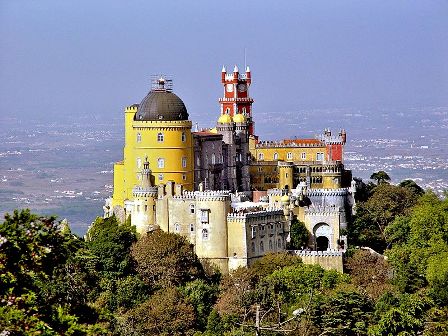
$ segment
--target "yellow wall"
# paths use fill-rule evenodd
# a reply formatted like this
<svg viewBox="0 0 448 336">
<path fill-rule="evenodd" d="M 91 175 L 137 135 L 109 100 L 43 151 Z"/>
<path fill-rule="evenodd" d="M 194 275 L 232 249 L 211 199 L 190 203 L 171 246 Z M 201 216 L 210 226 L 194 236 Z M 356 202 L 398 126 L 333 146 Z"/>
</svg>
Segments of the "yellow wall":
<svg viewBox="0 0 448 336">
<path fill-rule="evenodd" d="M 135 186 L 140 184 L 138 177 L 147 156 L 154 179 L 155 184 L 165 184 L 170 180 L 183 185 L 185 189 L 192 190 L 194 185 L 193 141 L 191 131 L 192 122 L 188 120 L 184 121 L 135 121 L 134 116 L 137 111 L 137 106 L 131 106 L 126 108 L 125 113 L 125 139 L 123 168 L 118 169 L 114 176 L 114 205 L 123 205 L 124 199 L 132 199 L 132 190 Z M 164 167 L 159 169 L 158 164 L 158 158 L 164 158 Z M 158 133 L 163 133 L 163 141 L 158 141 Z M 183 166 L 183 157 L 186 161 L 186 167 Z M 159 180 L 159 174 L 163 174 L 163 178 Z M 182 133 L 185 133 L 185 139 L 182 138 Z M 137 136 L 140 133 L 140 140 L 139 142 Z M 142 163 L 138 168 L 138 162 Z"/>
<path fill-rule="evenodd" d="M 123 190 L 124 183 L 123 185 L 124 177 L 124 166 L 122 161 L 114 164 L 114 175 L 113 179 L 114 183 L 113 196 L 113 200 L 112 207 L 118 205 L 119 205 L 123 206 L 124 202 L 124 188 Z"/>
<path fill-rule="evenodd" d="M 257 148 L 251 147 L 251 153 L 256 161 L 295 161 L 309 162 L 313 161 L 317 161 L 317 153 L 323 153 L 325 158 L 327 153 L 326 146 L 314 147 L 307 147 L 275 147 Z M 292 159 L 288 159 L 287 156 L 288 153 L 292 153 Z M 273 159 L 276 152 L 279 155 L 277 160 Z M 302 153 L 305 153 L 305 159 L 302 159 Z M 263 159 L 260 159 L 260 154 L 263 154 Z"/>
</svg>

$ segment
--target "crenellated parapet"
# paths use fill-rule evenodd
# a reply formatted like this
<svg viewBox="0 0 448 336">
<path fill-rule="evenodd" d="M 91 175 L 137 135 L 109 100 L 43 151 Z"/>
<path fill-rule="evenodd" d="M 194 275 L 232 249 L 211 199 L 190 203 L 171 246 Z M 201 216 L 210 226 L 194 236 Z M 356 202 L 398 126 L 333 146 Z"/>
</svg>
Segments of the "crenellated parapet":
<svg viewBox="0 0 448 336">
<path fill-rule="evenodd" d="M 280 208 L 272 207 L 271 208 L 267 208 L 264 210 L 242 212 L 244 211 L 229 213 L 227 217 L 228 222 L 246 221 L 247 219 L 254 218 L 260 218 L 260 219 L 264 218 L 268 216 L 282 216 L 284 211 Z"/>
<path fill-rule="evenodd" d="M 141 197 L 157 197 L 158 192 L 158 188 L 156 187 L 152 187 L 146 188 L 139 186 L 135 187 L 132 189 L 133 195 L 135 197 L 143 198 Z"/>
<path fill-rule="evenodd" d="M 267 190 L 267 195 L 270 196 L 280 196 L 287 195 L 288 193 L 288 191 L 284 189 L 280 189 L 276 188 L 275 189 L 271 189 Z"/>
<path fill-rule="evenodd" d="M 350 193 L 349 188 L 338 188 L 336 189 L 309 189 L 307 192 L 307 196 L 311 197 L 330 196 L 346 196 Z"/>
<path fill-rule="evenodd" d="M 226 190 L 206 190 L 204 191 L 185 191 L 180 195 L 174 195 L 172 199 L 183 200 L 187 200 L 210 201 L 230 201 L 230 191 Z"/>
<path fill-rule="evenodd" d="M 340 215 L 338 214 L 344 210 L 337 206 L 312 206 L 314 207 L 306 208 L 305 211 L 305 215 L 312 216 L 329 216 Z"/>
<path fill-rule="evenodd" d="M 255 148 L 259 149 L 272 148 L 301 148 L 305 147 L 314 148 L 325 147 L 325 143 L 321 142 L 301 142 L 298 139 L 296 143 L 296 141 L 292 142 L 276 141 L 259 141 L 259 142 L 255 144 Z"/>
<path fill-rule="evenodd" d="M 322 251 L 318 251 L 298 250 L 294 250 L 293 253 L 294 254 L 301 257 L 313 257 L 317 256 L 322 257 L 339 257 L 343 256 L 343 251 L 334 250 Z"/>
<path fill-rule="evenodd" d="M 138 109 L 139 105 L 140 104 L 133 104 L 131 105 L 126 107 L 125 110 L 126 113 L 136 113 Z"/>
</svg>

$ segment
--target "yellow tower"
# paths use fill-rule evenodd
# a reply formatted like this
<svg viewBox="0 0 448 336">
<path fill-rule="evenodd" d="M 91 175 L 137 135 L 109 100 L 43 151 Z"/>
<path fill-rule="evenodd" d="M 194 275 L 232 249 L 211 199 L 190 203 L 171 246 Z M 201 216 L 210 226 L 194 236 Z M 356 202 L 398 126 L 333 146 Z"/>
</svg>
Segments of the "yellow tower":
<svg viewBox="0 0 448 336">
<path fill-rule="evenodd" d="M 170 81 L 161 78 L 153 82 L 153 87 L 139 105 L 135 104 L 125 109 L 125 134 L 124 161 L 114 164 L 114 189 L 112 205 L 124 207 L 125 201 L 133 199 L 133 187 L 140 185 L 141 171 L 146 157 L 151 170 L 155 185 L 165 184 L 169 181 L 173 181 L 177 184 L 182 184 L 186 190 L 192 190 L 194 185 L 193 142 L 191 131 L 192 124 L 188 117 L 187 109 L 181 99 L 171 91 Z"/>
</svg>

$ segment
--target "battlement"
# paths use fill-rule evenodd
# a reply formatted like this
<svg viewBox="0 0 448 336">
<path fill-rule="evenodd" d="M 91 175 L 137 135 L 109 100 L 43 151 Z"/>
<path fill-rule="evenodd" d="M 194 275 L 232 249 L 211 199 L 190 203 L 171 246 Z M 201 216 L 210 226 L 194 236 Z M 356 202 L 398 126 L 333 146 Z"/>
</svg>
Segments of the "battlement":
<svg viewBox="0 0 448 336">
<path fill-rule="evenodd" d="M 125 112 L 131 112 L 136 113 L 138 109 L 139 105 L 140 104 L 133 104 L 129 106 L 128 105 L 125 109 Z"/>
<path fill-rule="evenodd" d="M 254 99 L 252 98 L 247 97 L 243 98 L 218 98 L 218 100 L 220 103 L 223 102 L 242 102 L 253 103 L 254 101 Z"/>
<path fill-rule="evenodd" d="M 133 120 L 132 126 L 135 128 L 153 127 L 153 125 L 160 127 L 176 128 L 183 127 L 191 127 L 192 125 L 192 121 L 188 120 L 175 120 L 171 121 L 165 120 L 154 120 L 156 121 L 148 120 Z"/>
<path fill-rule="evenodd" d="M 280 196 L 287 195 L 288 193 L 288 191 L 284 189 L 268 189 L 267 191 L 267 195 L 270 196 Z"/>
<path fill-rule="evenodd" d="M 237 73 L 236 77 L 234 73 L 226 73 L 224 79 L 225 77 L 225 81 L 232 81 L 236 79 L 239 80 L 247 80 L 248 78 L 247 74 L 243 73 Z"/>
<path fill-rule="evenodd" d="M 307 196 L 345 196 L 349 194 L 349 188 L 338 188 L 336 189 L 311 189 L 307 192 Z"/>
<path fill-rule="evenodd" d="M 211 201 L 225 201 L 230 199 L 230 191 L 226 190 L 206 190 L 204 191 L 185 191 L 180 195 L 174 195 L 173 198 L 175 199 L 186 200 L 190 200 Z"/>
<path fill-rule="evenodd" d="M 333 206 L 313 206 L 305 209 L 305 213 L 306 215 L 323 216 L 333 216 L 337 214 L 337 215 L 341 212 L 341 208 L 337 206 L 331 205 Z"/>
<path fill-rule="evenodd" d="M 325 147 L 325 143 L 320 141 L 306 142 L 300 142 L 300 140 L 296 140 L 292 141 L 287 141 L 289 142 L 281 141 L 261 141 L 256 144 L 255 147 L 260 149 L 265 148 L 321 148 Z"/>
<path fill-rule="evenodd" d="M 312 257 L 316 256 L 327 257 L 339 257 L 343 256 L 343 251 L 334 250 L 322 251 L 315 251 L 299 250 L 295 250 L 291 252 L 297 256 L 304 257 Z"/>
<path fill-rule="evenodd" d="M 134 187 L 132 191 L 134 197 L 157 197 L 158 189 L 157 187 L 144 188 L 140 186 L 136 186 L 138 187 Z"/>
<path fill-rule="evenodd" d="M 246 209 L 242 210 L 242 211 L 229 213 L 227 216 L 227 220 L 230 221 L 245 221 L 246 219 L 253 218 L 260 218 L 274 215 L 283 216 L 284 214 L 282 208 L 271 207 L 262 210 L 258 209 L 251 211 L 249 210 L 251 209 Z"/>
</svg>

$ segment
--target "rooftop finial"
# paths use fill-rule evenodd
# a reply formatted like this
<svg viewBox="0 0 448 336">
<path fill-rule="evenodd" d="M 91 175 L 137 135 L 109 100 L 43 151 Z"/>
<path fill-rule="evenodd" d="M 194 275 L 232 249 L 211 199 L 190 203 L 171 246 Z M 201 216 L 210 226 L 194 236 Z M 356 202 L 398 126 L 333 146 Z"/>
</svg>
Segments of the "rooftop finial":
<svg viewBox="0 0 448 336">
<path fill-rule="evenodd" d="M 239 72 L 238 66 L 236 65 L 235 64 L 233 72 Z"/>
<path fill-rule="evenodd" d="M 246 72 L 250 72 L 250 69 L 248 65 L 246 67 Z"/>
<path fill-rule="evenodd" d="M 223 64 L 222 71 L 224 73 L 226 73 L 226 68 Z"/>
</svg>

